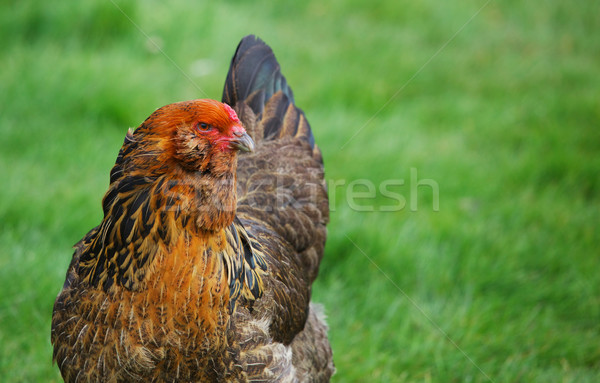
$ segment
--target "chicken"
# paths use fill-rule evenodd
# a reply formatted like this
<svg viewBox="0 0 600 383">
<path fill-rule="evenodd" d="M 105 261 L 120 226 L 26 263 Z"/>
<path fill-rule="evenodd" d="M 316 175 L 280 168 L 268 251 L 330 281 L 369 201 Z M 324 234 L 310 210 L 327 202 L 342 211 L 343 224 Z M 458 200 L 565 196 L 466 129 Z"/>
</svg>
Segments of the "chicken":
<svg viewBox="0 0 600 383">
<path fill-rule="evenodd" d="M 54 349 L 53 358 L 66 382 L 327 382 L 335 371 L 322 307 L 310 302 L 311 290 L 323 253 L 329 212 L 322 158 L 304 113 L 294 105 L 293 94 L 280 70 L 271 48 L 253 35 L 243 38 L 231 62 L 221 102 L 206 99 L 175 103 L 156 110 L 134 131 L 129 130 L 110 175 L 110 184 L 102 203 L 105 218 L 76 245 L 63 287 L 54 304 L 51 338 Z"/>
</svg>

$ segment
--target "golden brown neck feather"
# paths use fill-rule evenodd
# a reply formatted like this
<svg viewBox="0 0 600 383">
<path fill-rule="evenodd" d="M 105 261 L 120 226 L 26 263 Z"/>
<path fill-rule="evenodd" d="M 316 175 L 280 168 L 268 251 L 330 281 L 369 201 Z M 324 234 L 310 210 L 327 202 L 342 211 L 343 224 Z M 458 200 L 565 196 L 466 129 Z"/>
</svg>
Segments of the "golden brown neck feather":
<svg viewBox="0 0 600 383">
<path fill-rule="evenodd" d="M 233 222 L 236 213 L 237 199 L 235 187 L 236 178 L 235 175 L 230 173 L 220 177 L 215 177 L 210 172 L 201 176 L 198 174 L 185 174 L 170 190 L 177 195 L 180 202 L 182 212 L 187 215 L 196 224 L 195 228 L 200 231 L 216 232 L 223 230 Z"/>
</svg>

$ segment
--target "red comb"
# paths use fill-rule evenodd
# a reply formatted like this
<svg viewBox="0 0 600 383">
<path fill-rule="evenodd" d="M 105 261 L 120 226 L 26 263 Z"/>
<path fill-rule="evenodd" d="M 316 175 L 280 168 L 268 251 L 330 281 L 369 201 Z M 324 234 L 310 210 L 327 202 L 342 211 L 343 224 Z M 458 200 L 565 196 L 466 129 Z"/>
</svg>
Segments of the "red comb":
<svg viewBox="0 0 600 383">
<path fill-rule="evenodd" d="M 230 119 L 234 122 L 240 122 L 240 121 L 235 111 L 229 105 L 225 104 L 223 104 L 224 107 L 229 116 Z"/>
</svg>

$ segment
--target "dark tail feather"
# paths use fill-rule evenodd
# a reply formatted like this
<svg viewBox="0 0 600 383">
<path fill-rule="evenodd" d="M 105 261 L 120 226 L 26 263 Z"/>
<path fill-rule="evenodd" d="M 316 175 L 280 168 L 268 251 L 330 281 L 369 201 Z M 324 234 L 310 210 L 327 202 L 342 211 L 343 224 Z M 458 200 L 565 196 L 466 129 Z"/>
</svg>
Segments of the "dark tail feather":
<svg viewBox="0 0 600 383">
<path fill-rule="evenodd" d="M 293 93 L 281 71 L 278 63 L 271 48 L 260 39 L 253 35 L 248 35 L 242 39 L 232 59 L 227 76 L 223 93 L 222 101 L 235 107 L 241 102 L 250 107 L 263 127 L 263 139 L 270 140 L 286 136 L 303 137 L 314 149 L 314 139 L 312 132 L 303 112 L 295 106 Z"/>
<path fill-rule="evenodd" d="M 265 103 L 278 91 L 282 91 L 292 103 L 294 102 L 293 93 L 287 84 L 285 77 L 281 74 L 279 65 L 271 48 L 260 39 L 253 35 L 248 35 L 241 40 L 233 57 L 227 77 L 223 94 L 223 102 L 234 105 L 239 101 L 245 101 L 253 110 L 257 114 L 261 114 Z"/>
</svg>

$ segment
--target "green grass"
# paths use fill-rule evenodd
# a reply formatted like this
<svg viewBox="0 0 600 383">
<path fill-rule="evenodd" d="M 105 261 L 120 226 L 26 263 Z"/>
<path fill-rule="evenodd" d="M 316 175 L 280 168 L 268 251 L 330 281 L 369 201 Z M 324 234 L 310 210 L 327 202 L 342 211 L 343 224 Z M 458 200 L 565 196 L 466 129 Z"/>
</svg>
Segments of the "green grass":
<svg viewBox="0 0 600 383">
<path fill-rule="evenodd" d="M 326 253 L 313 297 L 326 305 L 339 382 L 600 382 L 600 275 L 598 269 L 600 238 L 600 38 L 598 1 L 491 1 L 471 20 L 486 1 L 438 2 L 434 0 L 362 2 L 358 1 L 254 3 L 231 1 L 202 6 L 183 1 L 134 3 L 97 1 L 66 4 L 26 1 L 0 5 L 0 33 L 4 38 L 0 58 L 0 168 L 3 178 L 0 199 L 0 382 L 60 381 L 57 367 L 51 365 L 50 322 L 53 300 L 60 289 L 71 254 L 70 247 L 101 219 L 100 201 L 108 183 L 108 175 L 127 128 L 136 126 L 156 108 L 175 101 L 203 97 L 220 98 L 227 67 L 237 42 L 244 34 L 257 33 L 273 47 L 295 92 L 297 104 L 305 110 L 324 154 L 328 180 L 346 183 L 330 190 L 334 199 Z M 439 212 L 433 209 L 434 194 L 429 186 L 417 187 L 418 209 L 411 209 L 411 169 L 417 170 L 418 180 L 431 179 L 439 185 Z M 406 208 L 391 212 L 382 210 L 397 202 L 377 189 L 385 180 L 405 180 L 387 189 L 404 197 Z M 347 188 L 355 180 L 367 180 L 377 188 L 374 199 L 349 200 L 367 187 Z M 373 211 L 355 211 L 351 202 Z M 158 43 L 163 55 L 146 38 Z"/>
</svg>

